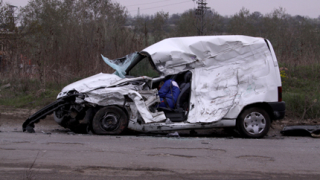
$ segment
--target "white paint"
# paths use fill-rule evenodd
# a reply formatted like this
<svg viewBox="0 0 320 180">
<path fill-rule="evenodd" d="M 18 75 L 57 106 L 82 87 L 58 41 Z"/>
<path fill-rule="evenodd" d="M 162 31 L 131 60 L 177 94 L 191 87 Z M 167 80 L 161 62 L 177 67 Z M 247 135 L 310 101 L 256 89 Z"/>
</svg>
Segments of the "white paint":
<svg viewBox="0 0 320 180">
<path fill-rule="evenodd" d="M 236 118 L 244 106 L 258 102 L 273 102 L 277 101 L 277 87 L 281 85 L 279 70 L 275 65 L 277 61 L 271 45 L 271 52 L 264 39 L 245 36 L 202 36 L 198 37 L 168 38 L 142 50 L 149 54 L 157 67 L 164 75 L 176 74 L 182 71 L 190 70 L 193 74 L 192 78 L 191 103 L 194 108 L 190 107 L 188 122 L 192 123 L 203 122 L 209 123 L 217 121 L 224 117 L 229 118 Z"/>
<path fill-rule="evenodd" d="M 79 92 L 84 92 L 101 87 L 106 87 L 113 83 L 117 82 L 118 81 L 122 79 L 118 76 L 113 74 L 108 74 L 100 73 L 95 75 L 94 75 L 84 79 L 78 81 L 68 85 L 62 89 L 61 93 L 58 94 L 57 98 L 59 98 L 65 96 L 67 92 L 74 90 L 78 91 Z"/>
<path fill-rule="evenodd" d="M 124 102 L 124 96 L 127 95 L 133 100 L 136 107 L 138 111 L 132 111 L 136 113 L 139 112 L 145 122 L 148 123 L 164 121 L 166 118 L 163 112 L 159 112 L 151 113 L 148 108 L 155 103 L 160 101 L 157 96 L 158 92 L 156 89 L 152 90 L 144 90 L 143 92 L 143 87 L 147 82 L 150 86 L 152 78 L 144 76 L 139 77 L 135 78 L 128 78 L 122 79 L 116 75 L 112 74 L 105 74 L 101 73 L 82 80 L 78 81 L 67 86 L 59 94 L 57 98 L 63 97 L 70 91 L 74 90 L 78 92 L 86 94 L 84 101 L 92 104 L 101 106 L 116 105 L 123 106 Z M 130 84 L 131 81 L 139 81 L 140 79 L 146 82 L 139 86 Z M 136 120 L 137 114 L 133 114 L 134 119 Z M 82 101 L 77 99 L 77 103 Z"/>
<path fill-rule="evenodd" d="M 73 90 L 87 94 L 84 101 L 102 106 L 113 105 L 123 106 L 124 102 L 124 96 L 126 95 L 134 101 L 126 105 L 129 110 L 130 121 L 129 122 L 129 128 L 144 131 L 158 131 L 159 126 L 164 126 L 168 129 L 172 128 L 176 129 L 197 128 L 201 128 L 204 122 L 208 124 L 206 127 L 216 127 L 219 125 L 223 127 L 234 125 L 236 119 L 243 108 L 247 105 L 259 102 L 276 102 L 278 99 L 277 89 L 281 84 L 280 74 L 276 58 L 271 45 L 268 40 L 270 51 L 264 39 L 245 36 L 202 36 L 199 37 L 169 38 L 159 42 L 143 50 L 141 54 L 149 54 L 157 68 L 164 75 L 170 75 L 179 73 L 188 70 L 192 72 L 190 108 L 187 122 L 179 123 L 165 124 L 166 117 L 163 112 L 150 112 L 149 107 L 159 101 L 156 89 L 150 90 L 152 83 L 152 78 L 144 76 L 133 78 L 121 78 L 114 74 L 98 74 L 69 85 L 63 89 L 58 98 L 64 96 L 68 91 Z M 222 119 L 231 119 L 227 125 L 223 123 Z M 131 84 L 132 81 L 138 81 L 143 83 L 138 85 Z M 140 116 L 144 120 L 142 124 L 137 123 Z"/>
</svg>

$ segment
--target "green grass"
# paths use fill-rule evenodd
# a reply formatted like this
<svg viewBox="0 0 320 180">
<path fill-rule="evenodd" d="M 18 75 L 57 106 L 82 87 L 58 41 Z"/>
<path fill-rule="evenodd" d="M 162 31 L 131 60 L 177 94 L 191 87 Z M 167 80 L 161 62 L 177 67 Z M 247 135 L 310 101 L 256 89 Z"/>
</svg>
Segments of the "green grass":
<svg viewBox="0 0 320 180">
<path fill-rule="evenodd" d="M 39 107 L 43 106 L 52 102 L 56 99 L 57 95 L 61 90 L 61 88 L 59 85 L 49 84 L 46 86 L 42 86 L 38 81 L 32 80 L 10 80 L 12 81 L 1 82 L 0 86 L 10 83 L 11 85 L 9 88 L 1 89 L 0 94 L 0 105 L 13 107 L 20 108 L 32 108 Z"/>
<path fill-rule="evenodd" d="M 62 89 L 62 88 L 71 83 L 79 80 L 85 77 L 76 77 L 78 78 L 66 79 L 64 83 L 50 82 L 46 82 L 45 84 L 41 84 L 39 80 L 33 79 L 22 78 L 10 79 L 0 79 L 0 87 L 10 83 L 11 86 L 8 88 L 0 89 L 0 105 L 4 106 L 8 106 L 18 108 L 40 108 L 56 100 L 57 95 Z"/>
<path fill-rule="evenodd" d="M 51 90 L 45 89 L 45 91 L 43 92 L 39 92 L 40 95 L 37 95 L 36 96 L 37 92 L 31 92 L 27 94 L 23 94 L 15 95 L 14 96 L 10 95 L 11 92 L 6 91 L 8 92 L 1 93 L 1 96 L 3 94 L 7 95 L 5 97 L 1 97 L 0 102 L 1 105 L 14 107 L 19 108 L 32 108 L 36 107 L 43 106 L 52 102 L 56 99 L 57 95 L 60 91 L 61 90 Z"/>
<path fill-rule="evenodd" d="M 283 64 L 282 66 L 287 68 L 287 70 L 283 70 L 281 74 L 282 76 L 283 95 L 283 99 L 286 103 L 286 112 L 287 116 L 291 118 L 304 119 L 316 119 L 320 118 L 320 102 L 319 104 L 320 96 L 320 65 L 318 64 L 311 65 L 305 66 L 291 66 Z"/>
</svg>

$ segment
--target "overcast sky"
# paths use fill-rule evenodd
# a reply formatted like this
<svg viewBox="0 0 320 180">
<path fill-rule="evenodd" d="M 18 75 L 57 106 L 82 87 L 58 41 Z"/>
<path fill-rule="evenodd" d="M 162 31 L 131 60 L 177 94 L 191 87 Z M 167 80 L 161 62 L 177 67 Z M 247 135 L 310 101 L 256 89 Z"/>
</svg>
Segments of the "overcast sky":
<svg viewBox="0 0 320 180">
<path fill-rule="evenodd" d="M 221 15 L 233 15 L 239 11 L 243 7 L 249 9 L 251 13 L 255 11 L 258 11 L 264 14 L 272 12 L 275 9 L 281 7 L 285 8 L 287 13 L 294 15 L 308 16 L 312 18 L 317 18 L 320 14 L 319 7 L 320 9 L 320 0 L 207 0 L 207 6 L 215 10 Z M 137 15 L 138 11 L 138 7 L 140 10 L 140 14 L 153 14 L 159 11 L 169 12 L 170 15 L 176 13 L 181 13 L 189 9 L 197 7 L 197 4 L 192 0 L 141 0 L 137 1 L 131 0 L 112 0 L 119 3 L 124 6 L 126 6 L 129 13 L 133 16 Z M 26 6 L 29 0 L 4 0 L 4 1 L 16 6 Z"/>
</svg>

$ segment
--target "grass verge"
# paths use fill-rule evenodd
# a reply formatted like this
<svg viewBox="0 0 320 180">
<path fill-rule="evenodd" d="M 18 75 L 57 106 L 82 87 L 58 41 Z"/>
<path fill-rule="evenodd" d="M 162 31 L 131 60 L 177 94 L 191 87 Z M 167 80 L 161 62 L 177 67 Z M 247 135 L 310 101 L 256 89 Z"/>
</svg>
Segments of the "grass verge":
<svg viewBox="0 0 320 180">
<path fill-rule="evenodd" d="M 320 97 L 320 64 L 316 64 L 303 66 L 292 66 L 283 64 L 281 69 L 281 73 L 283 90 L 283 99 L 286 103 L 286 111 L 287 117 L 291 118 L 304 119 L 316 119 L 320 118 L 320 101 L 319 103 Z"/>
<path fill-rule="evenodd" d="M 34 108 L 43 106 L 48 104 L 52 102 L 56 99 L 57 95 L 61 90 L 61 85 L 53 84 L 48 84 L 44 87 L 38 80 L 32 80 L 21 79 L 17 80 L 12 80 L 2 81 L 0 85 L 1 88 L 0 93 L 0 105 L 13 107 L 18 108 Z"/>
</svg>

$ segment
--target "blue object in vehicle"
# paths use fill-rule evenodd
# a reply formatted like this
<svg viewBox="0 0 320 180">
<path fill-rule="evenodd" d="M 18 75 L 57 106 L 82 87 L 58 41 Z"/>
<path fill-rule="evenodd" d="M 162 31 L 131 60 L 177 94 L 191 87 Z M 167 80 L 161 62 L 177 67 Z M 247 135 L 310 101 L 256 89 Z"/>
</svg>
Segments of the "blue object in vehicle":
<svg viewBox="0 0 320 180">
<path fill-rule="evenodd" d="M 158 93 L 159 93 L 160 101 L 159 107 L 167 107 L 165 100 L 166 100 L 170 108 L 174 108 L 175 106 L 175 104 L 180 93 L 180 90 L 178 84 L 174 81 L 170 79 L 166 81 L 165 82 L 161 88 L 160 89 Z"/>
</svg>

